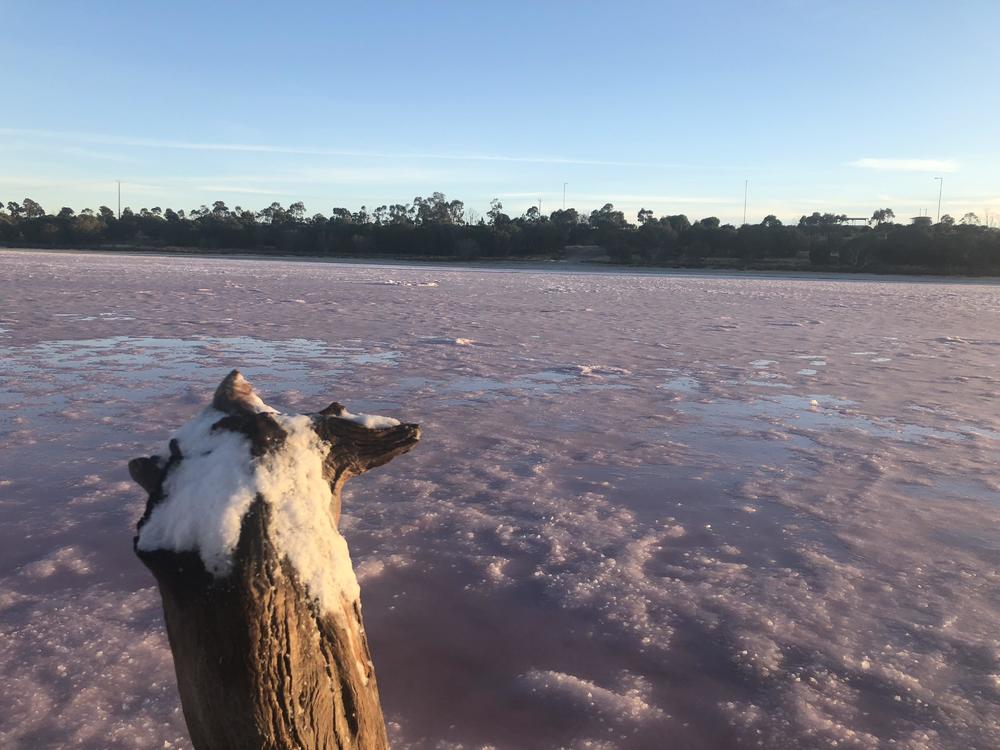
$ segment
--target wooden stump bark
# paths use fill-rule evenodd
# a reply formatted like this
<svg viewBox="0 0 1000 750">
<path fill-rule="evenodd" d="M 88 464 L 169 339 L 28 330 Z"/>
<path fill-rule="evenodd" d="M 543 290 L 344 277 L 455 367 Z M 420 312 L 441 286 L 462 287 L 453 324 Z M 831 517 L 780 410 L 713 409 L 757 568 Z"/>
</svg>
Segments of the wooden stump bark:
<svg viewBox="0 0 1000 750">
<path fill-rule="evenodd" d="M 229 567 L 223 575 L 209 567 L 198 549 L 149 548 L 139 543 L 145 524 L 171 500 L 169 476 L 185 461 L 184 445 L 172 439 L 169 458 L 138 458 L 129 463 L 130 474 L 150 495 L 133 545 L 138 556 L 154 575 L 160 591 L 184 715 L 196 750 L 303 750 L 343 748 L 381 749 L 389 746 L 359 600 L 341 597 L 332 608 L 324 605 L 276 543 L 272 520 L 277 511 L 268 498 L 258 492 L 244 513 Z M 311 427 L 324 442 L 323 475 L 331 489 L 329 513 L 334 525 L 339 521 L 341 490 L 347 480 L 410 450 L 419 438 L 419 426 L 409 423 L 369 428 L 336 403 L 311 417 Z M 232 431 L 246 436 L 249 466 L 284 448 L 288 433 L 277 415 L 272 414 L 237 371 L 233 371 L 217 389 L 212 407 L 220 413 L 211 431 Z"/>
</svg>

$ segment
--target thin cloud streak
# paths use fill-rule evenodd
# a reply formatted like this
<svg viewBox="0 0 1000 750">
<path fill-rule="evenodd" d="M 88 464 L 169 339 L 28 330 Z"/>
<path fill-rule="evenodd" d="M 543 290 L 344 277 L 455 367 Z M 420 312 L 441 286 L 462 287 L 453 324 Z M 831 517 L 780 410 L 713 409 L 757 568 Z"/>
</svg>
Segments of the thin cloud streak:
<svg viewBox="0 0 1000 750">
<path fill-rule="evenodd" d="M 291 155 L 399 159 L 528 163 L 563 165 L 608 166 L 642 168 L 721 169 L 717 166 L 589 159 L 557 156 L 528 156 L 493 154 L 458 154 L 435 152 L 391 152 L 330 148 L 281 146 L 262 144 L 202 142 L 63 132 L 55 131 L 8 128 L 0 128 L 0 135 L 29 136 L 114 146 L 162 149 L 280 154 Z M 737 171 L 743 167 L 731 167 Z"/>
<path fill-rule="evenodd" d="M 937 172 L 952 173 L 957 171 L 958 165 L 954 160 L 926 159 L 873 158 L 862 158 L 849 162 L 849 166 L 879 171 L 928 172 Z"/>
<path fill-rule="evenodd" d="M 729 205 L 735 201 L 732 197 L 721 198 L 717 197 L 654 195 L 620 194 L 597 194 L 575 193 L 566 199 L 568 204 L 577 201 L 605 203 L 638 203 L 647 202 L 651 204 L 667 203 L 672 204 L 715 205 Z M 542 191 L 538 192 L 511 192 L 499 193 L 496 197 L 516 199 L 554 199 L 558 198 L 561 204 L 562 193 L 554 191 Z"/>
<path fill-rule="evenodd" d="M 197 190 L 208 192 L 213 192 L 231 194 L 240 194 L 270 196 L 297 196 L 297 193 L 291 193 L 264 188 L 230 186 L 222 185 L 202 185 L 197 187 Z"/>
<path fill-rule="evenodd" d="M 66 179 L 38 177 L 19 175 L 0 175 L 0 185 L 8 185 L 18 188 L 30 189 L 35 188 L 70 188 L 83 189 L 100 192 L 110 189 L 116 185 L 116 181 L 108 180 L 101 181 L 95 180 Z M 167 189 L 164 186 L 139 182 L 121 180 L 122 187 L 136 192 L 151 193 L 161 192 Z"/>
<path fill-rule="evenodd" d="M 0 151 L 11 152 L 27 151 L 36 152 L 43 152 L 45 156 L 62 155 L 76 157 L 98 161 L 103 161 L 119 163 L 137 163 L 136 159 L 120 154 L 116 154 L 73 146 L 60 146 L 44 145 L 37 143 L 15 142 L 0 143 Z"/>
<path fill-rule="evenodd" d="M 222 143 L 195 141 L 180 141 L 165 139 L 69 132 L 20 128 L 0 128 L 0 135 L 23 136 L 132 148 L 167 149 L 187 151 L 208 151 L 267 154 L 283 154 L 293 156 L 322 156 L 375 159 L 419 159 L 466 162 L 493 162 L 527 164 L 547 164 L 573 166 L 628 167 L 640 169 L 684 169 L 743 173 L 748 169 L 747 165 L 690 164 L 608 159 L 587 159 L 565 156 L 540 155 L 526 156 L 507 154 L 460 154 L 431 151 L 424 152 L 369 151 L 357 149 L 327 148 L 308 146 L 277 146 L 269 144 L 239 143 Z"/>
</svg>

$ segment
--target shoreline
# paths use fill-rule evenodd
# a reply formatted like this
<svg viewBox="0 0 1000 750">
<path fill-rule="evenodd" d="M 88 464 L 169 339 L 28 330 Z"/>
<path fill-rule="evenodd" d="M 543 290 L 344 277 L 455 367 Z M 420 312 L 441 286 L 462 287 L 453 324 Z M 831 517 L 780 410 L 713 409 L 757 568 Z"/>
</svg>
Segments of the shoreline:
<svg viewBox="0 0 1000 750">
<path fill-rule="evenodd" d="M 965 274 L 943 275 L 894 271 L 881 272 L 787 269 L 743 269 L 706 266 L 645 266 L 592 261 L 527 259 L 521 260 L 462 260 L 418 259 L 391 257 L 334 257 L 237 252 L 229 253 L 196 250 L 83 248 L 40 248 L 0 246 L 0 253 L 82 254 L 108 256 L 181 258 L 218 260 L 313 263 L 352 266 L 379 266 L 389 268 L 424 268 L 438 270 L 474 270 L 490 272 L 546 272 L 551 273 L 694 277 L 745 278 L 779 280 L 863 281 L 876 282 L 1000 285 L 1000 276 L 992 275 L 973 276 Z"/>
</svg>

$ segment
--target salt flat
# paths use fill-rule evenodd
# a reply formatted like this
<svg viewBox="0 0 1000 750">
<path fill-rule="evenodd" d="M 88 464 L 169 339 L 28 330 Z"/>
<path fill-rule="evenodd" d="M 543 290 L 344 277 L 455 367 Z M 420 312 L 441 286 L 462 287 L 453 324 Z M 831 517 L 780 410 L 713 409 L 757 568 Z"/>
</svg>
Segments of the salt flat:
<svg viewBox="0 0 1000 750">
<path fill-rule="evenodd" d="M 424 748 L 717 748 L 721 747 L 988 748 L 1000 745 L 1000 373 L 1000 285 L 548 272 L 17 252 L 0 256 L 0 747 L 187 748 L 156 589 L 130 547 L 145 497 L 127 478 L 127 459 L 161 450 L 169 433 L 197 412 L 226 371 L 238 365 L 271 405 L 287 411 L 317 411 L 335 398 L 352 409 L 421 422 L 424 438 L 414 452 L 347 486 L 342 523 L 361 582 L 366 623 L 395 747 Z"/>
</svg>

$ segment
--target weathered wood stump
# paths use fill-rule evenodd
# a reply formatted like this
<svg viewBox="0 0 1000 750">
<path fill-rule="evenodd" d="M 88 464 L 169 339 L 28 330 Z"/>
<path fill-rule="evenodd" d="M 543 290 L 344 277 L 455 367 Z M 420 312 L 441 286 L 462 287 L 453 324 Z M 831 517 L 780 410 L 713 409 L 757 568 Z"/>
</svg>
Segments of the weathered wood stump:
<svg viewBox="0 0 1000 750">
<path fill-rule="evenodd" d="M 265 405 L 236 370 L 217 389 L 211 406 L 177 432 L 169 446 L 169 457 L 138 458 L 129 463 L 130 474 L 150 495 L 134 541 L 135 552 L 154 575 L 160 591 L 184 715 L 194 747 L 201 750 L 388 748 L 386 729 L 362 619 L 358 587 L 345 542 L 338 532 L 342 488 L 347 480 L 410 450 L 419 439 L 419 427 L 382 417 L 352 415 L 336 402 L 315 415 L 281 416 Z"/>
</svg>

